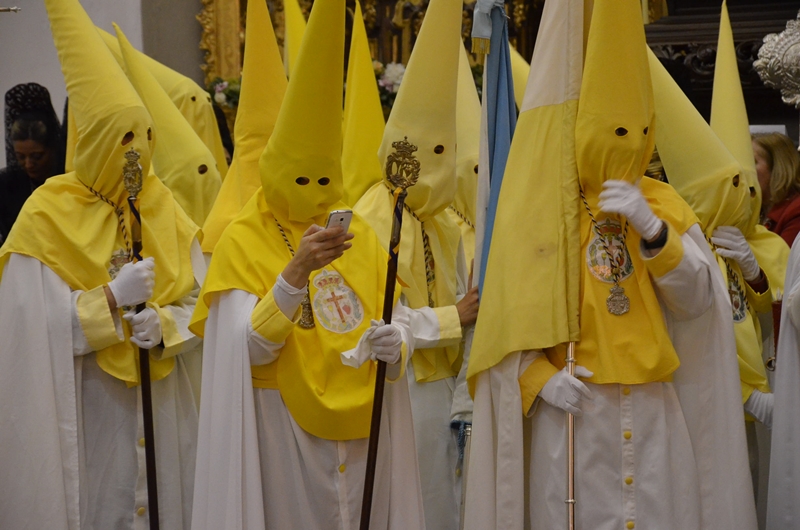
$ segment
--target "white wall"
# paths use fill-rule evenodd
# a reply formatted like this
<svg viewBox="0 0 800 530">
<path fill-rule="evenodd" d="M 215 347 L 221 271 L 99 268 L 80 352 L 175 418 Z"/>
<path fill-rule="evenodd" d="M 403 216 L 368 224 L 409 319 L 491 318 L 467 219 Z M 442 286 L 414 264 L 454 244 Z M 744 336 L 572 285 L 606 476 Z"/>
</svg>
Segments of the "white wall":
<svg viewBox="0 0 800 530">
<path fill-rule="evenodd" d="M 0 0 L 2 6 L 19 6 L 23 10 L 18 13 L 0 13 L 0 81 L 0 104 L 4 104 L 4 93 L 18 83 L 35 82 L 47 87 L 50 92 L 57 113 L 61 118 L 66 94 L 64 82 L 53 41 L 43 0 Z M 118 23 L 135 47 L 142 49 L 142 17 L 141 0 L 82 0 L 82 4 L 95 24 L 113 33 L 112 21 Z M 5 152 L 5 132 L 0 119 L 0 151 Z M 4 153 L 0 158 L 0 167 L 4 167 Z"/>
</svg>

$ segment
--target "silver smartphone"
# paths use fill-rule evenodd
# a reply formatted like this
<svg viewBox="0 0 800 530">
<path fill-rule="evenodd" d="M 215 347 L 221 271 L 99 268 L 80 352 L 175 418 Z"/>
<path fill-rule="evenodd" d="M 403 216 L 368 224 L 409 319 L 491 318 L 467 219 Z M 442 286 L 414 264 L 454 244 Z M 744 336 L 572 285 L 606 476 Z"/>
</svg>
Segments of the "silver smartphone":
<svg viewBox="0 0 800 530">
<path fill-rule="evenodd" d="M 343 228 L 345 233 L 347 233 L 352 219 L 352 210 L 335 210 L 330 212 L 325 229 L 338 226 Z"/>
</svg>

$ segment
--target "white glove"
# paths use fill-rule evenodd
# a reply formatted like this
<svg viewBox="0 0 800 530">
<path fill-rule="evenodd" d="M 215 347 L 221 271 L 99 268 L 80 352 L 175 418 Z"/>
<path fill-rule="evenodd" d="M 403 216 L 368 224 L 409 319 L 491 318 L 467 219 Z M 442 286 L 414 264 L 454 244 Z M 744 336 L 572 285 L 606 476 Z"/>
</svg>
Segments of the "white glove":
<svg viewBox="0 0 800 530">
<path fill-rule="evenodd" d="M 390 364 L 395 364 L 400 360 L 402 351 L 402 339 L 401 332 L 391 324 L 386 325 L 382 319 L 378 321 L 373 320 L 372 325 L 375 329 L 370 338 L 371 359 L 374 361 L 380 360 Z"/>
<path fill-rule="evenodd" d="M 754 390 L 744 405 L 745 411 L 754 417 L 766 427 L 771 430 L 772 424 L 772 420 L 774 400 L 774 394 L 770 393 L 763 393 L 757 390 Z"/>
<path fill-rule="evenodd" d="M 150 257 L 135 263 L 126 263 L 120 270 L 116 278 L 109 283 L 108 286 L 116 302 L 117 307 L 134 306 L 147 301 L 152 297 L 155 278 L 154 265 L 154 258 Z"/>
<path fill-rule="evenodd" d="M 557 373 L 547 382 L 539 393 L 539 397 L 549 404 L 554 407 L 559 408 L 576 416 L 582 416 L 581 404 L 583 399 L 593 400 L 594 396 L 587 386 L 581 381 L 576 378 L 581 377 L 588 378 L 594 374 L 582 366 L 576 365 L 575 370 L 576 377 L 568 374 L 566 367 Z"/>
<path fill-rule="evenodd" d="M 153 309 L 148 307 L 138 313 L 134 311 L 130 311 L 124 314 L 123 318 L 131 324 L 132 330 L 131 342 L 144 349 L 151 349 L 162 342 L 162 332 L 160 320 L 157 312 Z"/>
<path fill-rule="evenodd" d="M 714 231 L 711 238 L 711 242 L 717 246 L 717 254 L 723 257 L 732 259 L 738 263 L 742 271 L 743 276 L 746 281 L 751 282 L 758 280 L 761 273 L 760 267 L 753 253 L 749 244 L 742 233 L 738 228 L 731 226 L 721 226 Z"/>
<path fill-rule="evenodd" d="M 663 228 L 663 221 L 654 214 L 651 209 L 638 186 L 619 180 L 608 180 L 603 183 L 603 190 L 599 196 L 599 207 L 603 212 L 624 215 L 635 230 L 647 241 L 655 239 L 661 232 Z"/>
</svg>

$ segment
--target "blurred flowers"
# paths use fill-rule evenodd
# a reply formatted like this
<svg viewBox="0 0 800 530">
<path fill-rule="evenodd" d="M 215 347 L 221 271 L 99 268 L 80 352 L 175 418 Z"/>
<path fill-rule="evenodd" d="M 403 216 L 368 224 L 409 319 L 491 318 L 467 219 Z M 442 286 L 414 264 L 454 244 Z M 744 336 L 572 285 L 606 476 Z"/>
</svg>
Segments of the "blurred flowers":
<svg viewBox="0 0 800 530">
<path fill-rule="evenodd" d="M 216 104 L 221 107 L 237 108 L 238 106 L 241 84 L 240 79 L 226 81 L 221 78 L 217 77 L 210 83 L 206 89 L 213 99 Z"/>
</svg>

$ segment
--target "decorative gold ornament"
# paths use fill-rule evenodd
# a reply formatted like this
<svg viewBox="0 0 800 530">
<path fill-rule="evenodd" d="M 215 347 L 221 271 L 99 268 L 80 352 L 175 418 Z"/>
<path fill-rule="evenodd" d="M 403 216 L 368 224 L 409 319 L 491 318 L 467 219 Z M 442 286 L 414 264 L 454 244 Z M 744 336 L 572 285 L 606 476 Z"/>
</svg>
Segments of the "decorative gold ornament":
<svg viewBox="0 0 800 530">
<path fill-rule="evenodd" d="M 132 148 L 124 154 L 126 161 L 123 170 L 123 184 L 130 197 L 135 200 L 141 191 L 143 179 L 142 174 L 142 167 L 139 163 L 140 155 L 137 151 Z"/>
<path fill-rule="evenodd" d="M 385 168 L 387 181 L 395 188 L 399 188 L 406 189 L 416 184 L 419 178 L 421 166 L 419 161 L 414 155 L 418 148 L 407 141 L 407 136 L 401 141 L 392 142 L 394 152 L 388 155 Z"/>
<path fill-rule="evenodd" d="M 759 59 L 753 63 L 753 67 L 758 73 L 765 85 L 779 90 L 785 103 L 800 109 L 800 12 L 797 19 L 788 21 L 785 30 L 779 34 L 769 34 L 763 38 L 763 44 L 758 53 Z"/>
</svg>

